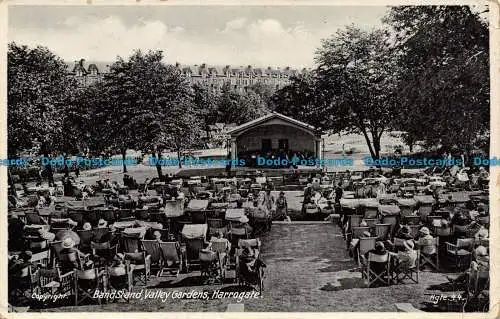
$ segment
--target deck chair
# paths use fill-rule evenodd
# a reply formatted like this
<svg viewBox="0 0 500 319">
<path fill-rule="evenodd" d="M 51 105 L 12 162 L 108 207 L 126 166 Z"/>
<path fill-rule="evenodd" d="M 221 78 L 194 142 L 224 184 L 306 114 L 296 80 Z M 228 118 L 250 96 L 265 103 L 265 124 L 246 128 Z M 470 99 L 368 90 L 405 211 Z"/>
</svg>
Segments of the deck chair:
<svg viewBox="0 0 500 319">
<path fill-rule="evenodd" d="M 53 267 L 55 267 L 58 259 L 59 259 L 59 254 L 62 249 L 62 241 L 54 241 L 49 243 L 50 256 L 50 265 Z"/>
<path fill-rule="evenodd" d="M 408 225 L 419 225 L 421 221 L 421 217 L 419 216 L 415 216 L 409 215 L 402 218 L 402 222 L 407 224 Z"/>
<path fill-rule="evenodd" d="M 97 242 L 101 242 L 107 237 L 110 232 L 111 231 L 107 228 L 97 228 L 93 230 L 93 234 L 92 241 Z"/>
<path fill-rule="evenodd" d="M 121 250 L 122 248 L 125 253 L 131 253 L 138 252 L 142 251 L 141 243 L 141 239 L 138 235 L 134 234 L 127 234 L 122 232 L 121 235 Z"/>
<path fill-rule="evenodd" d="M 47 225 L 48 223 L 45 219 L 40 216 L 37 212 L 25 212 L 25 217 L 27 226 L 28 225 Z"/>
<path fill-rule="evenodd" d="M 92 230 L 78 230 L 77 233 L 80 238 L 80 240 L 79 249 L 83 252 L 89 252 L 91 249 L 91 243 L 94 236 L 94 231 Z"/>
<path fill-rule="evenodd" d="M 433 210 L 432 207 L 432 205 L 426 204 L 420 204 L 420 206 L 418 209 L 418 214 L 422 219 L 423 222 L 425 222 L 427 218 L 427 216 L 431 214 Z"/>
<path fill-rule="evenodd" d="M 214 236 L 220 231 L 222 231 L 225 237 L 226 236 L 227 236 L 228 231 L 226 226 L 224 226 L 224 223 L 222 219 L 208 218 L 207 220 L 209 236 Z"/>
<path fill-rule="evenodd" d="M 394 237 L 393 242 L 394 248 L 394 252 L 398 252 L 399 251 L 404 250 L 404 244 L 406 241 L 405 239 Z"/>
<path fill-rule="evenodd" d="M 131 209 L 120 209 L 116 211 L 116 216 L 118 221 L 126 221 L 135 220 L 135 216 L 133 214 Z"/>
<path fill-rule="evenodd" d="M 415 239 L 418 236 L 419 232 L 419 231 L 422 226 L 418 224 L 414 225 L 410 224 L 406 224 L 408 225 L 404 225 L 410 230 L 410 235 L 412 235 Z"/>
<path fill-rule="evenodd" d="M 370 237 L 366 238 L 359 238 L 360 242 L 357 250 L 357 254 L 358 266 L 360 269 L 362 266 L 361 262 L 362 264 L 361 256 L 363 256 L 369 251 L 375 248 L 375 244 L 377 239 L 376 237 Z"/>
<path fill-rule="evenodd" d="M 70 294 L 73 289 L 73 271 L 68 272 L 62 275 L 59 268 L 41 268 L 39 271 L 39 282 L 40 292 L 43 294 L 47 293 L 50 294 Z"/>
<path fill-rule="evenodd" d="M 101 298 L 93 298 L 94 293 L 97 291 L 104 291 L 104 270 L 100 271 L 96 268 L 86 270 L 82 270 L 74 269 L 74 280 L 75 302 L 75 306 L 77 306 L 86 300 L 91 300 L 97 304 L 101 305 Z"/>
<path fill-rule="evenodd" d="M 229 232 L 229 238 L 232 246 L 236 247 L 240 239 L 248 239 L 249 237 L 249 235 L 246 228 L 244 227 L 231 227 L 230 231 Z"/>
<path fill-rule="evenodd" d="M 101 243 L 91 242 L 91 249 L 94 260 L 95 265 L 101 267 L 111 264 L 113 260 L 117 253 L 117 245 L 112 246 L 109 242 L 105 242 Z"/>
<path fill-rule="evenodd" d="M 353 227 L 352 230 L 352 238 L 358 238 L 362 237 L 363 232 L 367 231 L 370 232 L 371 228 L 368 226 L 364 226 L 362 227 Z"/>
<path fill-rule="evenodd" d="M 415 283 L 419 284 L 420 260 L 420 251 L 416 249 L 416 257 L 415 264 L 409 267 L 397 262 L 397 258 L 392 258 L 396 261 L 391 265 L 391 279 L 394 284 L 398 284 L 403 282 L 407 279 Z"/>
<path fill-rule="evenodd" d="M 362 216 L 358 215 L 349 215 L 348 218 L 348 222 L 346 234 L 347 235 L 351 233 L 352 233 L 352 228 L 355 227 L 359 227 L 360 224 L 363 218 Z"/>
<path fill-rule="evenodd" d="M 18 302 L 22 301 L 19 299 L 30 299 L 32 294 L 36 291 L 38 285 L 39 275 L 39 270 L 35 267 L 31 265 L 28 265 L 22 269 L 19 274 L 9 274 L 8 279 L 9 297 Z"/>
<path fill-rule="evenodd" d="M 83 217 L 84 221 L 88 222 L 94 227 L 96 227 L 98 223 L 99 219 L 98 211 L 96 210 L 88 210 L 90 211 L 86 211 L 85 215 Z"/>
<path fill-rule="evenodd" d="M 134 280 L 137 279 L 143 282 L 146 287 L 147 282 L 151 275 L 151 256 L 145 251 L 141 251 L 139 252 L 125 253 L 124 257 L 129 274 L 131 278 L 132 284 L 134 284 Z"/>
<path fill-rule="evenodd" d="M 156 275 L 157 277 L 160 273 L 163 265 L 162 264 L 163 260 L 161 250 L 159 244 L 157 240 L 141 240 L 141 243 L 144 250 L 147 254 L 151 256 L 151 266 L 152 270 L 153 268 L 157 269 Z"/>
<path fill-rule="evenodd" d="M 117 267 L 108 266 L 106 269 L 106 289 L 110 292 L 127 290 L 125 291 L 131 292 L 132 288 L 132 284 L 131 277 L 126 266 L 115 266 Z M 122 297 L 125 301 L 129 302 L 129 299 L 125 297 Z"/>
<path fill-rule="evenodd" d="M 490 282 L 489 271 L 484 270 L 482 271 L 472 271 L 469 277 L 466 290 L 466 298 L 467 296 L 466 302 L 464 305 L 464 310 L 467 305 L 471 303 L 480 304 L 481 297 L 486 300 L 486 306 L 489 300 L 488 296 L 485 292 L 489 291 L 489 284 Z"/>
<path fill-rule="evenodd" d="M 453 243 L 446 242 L 446 253 L 448 258 L 454 265 L 455 269 L 459 269 L 463 264 L 469 264 L 472 256 L 472 252 L 474 248 L 474 242 L 475 242 L 474 238 L 470 238 L 462 239 L 458 238 L 456 244 L 451 244 Z"/>
<path fill-rule="evenodd" d="M 104 209 L 99 211 L 100 218 L 104 219 L 105 220 L 109 223 L 112 223 L 116 221 L 115 211 L 111 209 Z"/>
<path fill-rule="evenodd" d="M 365 219 L 365 221 L 370 229 L 374 229 L 375 228 L 375 224 L 379 223 L 379 219 Z"/>
<path fill-rule="evenodd" d="M 162 266 L 158 276 L 164 276 L 165 271 L 170 272 L 171 275 L 177 277 L 179 273 L 182 269 L 183 259 L 181 252 L 180 246 L 178 242 L 164 242 L 160 241 L 158 244 L 162 254 Z"/>
<path fill-rule="evenodd" d="M 220 240 L 216 238 L 211 240 L 211 250 L 216 253 L 218 262 L 220 279 L 220 283 L 223 283 L 226 277 L 226 270 L 228 263 L 228 258 L 231 248 L 229 243 L 229 247 L 227 247 L 227 241 L 225 240 Z"/>
<path fill-rule="evenodd" d="M 219 269 L 218 264 L 217 254 L 210 250 L 203 249 L 199 251 L 200 267 L 200 271 L 201 277 L 206 279 L 204 283 L 212 284 L 217 281 L 218 273 Z"/>
<path fill-rule="evenodd" d="M 39 265 L 42 267 L 48 267 L 50 262 L 50 250 L 44 250 L 37 253 L 33 253 L 31 260 L 31 263 L 35 265 Z"/>
<path fill-rule="evenodd" d="M 377 218 L 378 214 L 378 207 L 365 206 L 364 209 L 364 214 L 363 218 L 366 220 L 367 219 L 373 219 Z"/>
<path fill-rule="evenodd" d="M 375 229 L 375 234 L 377 238 L 377 239 L 382 241 L 385 240 L 390 239 L 391 231 L 391 225 L 389 224 L 376 224 L 374 225 Z"/>
<path fill-rule="evenodd" d="M 422 267 L 428 264 L 428 265 L 432 266 L 435 270 L 440 271 L 439 260 L 439 237 L 434 237 L 432 241 L 433 242 L 426 243 L 428 247 L 429 246 L 434 246 L 434 250 L 433 248 L 434 253 L 432 254 L 427 254 L 425 250 L 427 250 L 422 248 L 422 244 L 423 244 L 422 240 L 419 240 L 418 245 L 419 243 L 420 251 L 420 266 Z"/>
<path fill-rule="evenodd" d="M 149 219 L 149 215 L 150 215 L 148 210 L 144 209 L 136 209 L 134 213 L 136 219 L 141 220 L 147 221 Z"/>
<path fill-rule="evenodd" d="M 388 286 L 390 283 L 390 255 L 388 252 L 383 255 L 379 255 L 371 253 L 368 253 L 368 258 L 365 258 L 364 255 L 362 257 L 364 261 L 364 265 L 362 269 L 362 276 L 365 280 L 366 287 L 371 287 L 374 283 L 381 282 L 386 283 Z M 384 270 L 379 273 L 375 272 L 375 265 L 376 265 Z"/>
<path fill-rule="evenodd" d="M 70 211 L 72 212 L 68 212 L 68 217 L 74 221 L 77 222 L 79 227 L 80 227 L 83 225 L 84 221 L 84 213 L 83 213 L 79 211 Z"/>
<path fill-rule="evenodd" d="M 205 224 L 207 221 L 207 215 L 205 211 L 193 211 L 189 212 L 190 216 L 191 216 L 191 220 L 193 224 Z"/>
</svg>

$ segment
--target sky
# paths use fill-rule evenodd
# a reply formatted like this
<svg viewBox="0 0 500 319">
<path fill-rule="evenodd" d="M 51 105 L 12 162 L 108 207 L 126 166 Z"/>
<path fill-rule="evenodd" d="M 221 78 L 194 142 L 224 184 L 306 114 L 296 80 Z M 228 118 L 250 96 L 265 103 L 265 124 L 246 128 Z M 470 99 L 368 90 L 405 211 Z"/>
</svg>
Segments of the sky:
<svg viewBox="0 0 500 319">
<path fill-rule="evenodd" d="M 8 37 L 10 41 L 30 46 L 41 45 L 47 47 L 66 61 L 74 61 L 83 58 L 89 61 L 112 62 L 119 56 L 126 58 L 136 49 L 149 50 L 163 50 L 167 63 L 222 65 L 268 67 L 266 66 L 301 68 L 314 66 L 314 52 L 321 45 L 321 40 L 329 37 L 345 25 L 354 24 L 364 29 L 370 29 L 381 26 L 380 20 L 387 11 L 387 7 L 377 6 L 363 7 L 325 6 L 148 6 L 9 6 Z"/>
</svg>

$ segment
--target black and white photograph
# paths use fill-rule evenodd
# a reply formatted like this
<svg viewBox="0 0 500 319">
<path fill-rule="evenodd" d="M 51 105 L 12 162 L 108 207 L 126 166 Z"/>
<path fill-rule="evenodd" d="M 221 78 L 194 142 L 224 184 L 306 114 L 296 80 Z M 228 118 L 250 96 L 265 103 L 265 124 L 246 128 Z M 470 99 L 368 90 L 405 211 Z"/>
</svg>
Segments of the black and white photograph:
<svg viewBox="0 0 500 319">
<path fill-rule="evenodd" d="M 493 169 L 500 161 L 492 152 L 490 92 L 490 36 L 493 6 L 479 0 L 473 5 L 337 5 L 282 4 L 172 4 L 94 5 L 89 1 L 74 5 L 5 5 L 8 13 L 6 51 L 6 153 L 0 161 L 5 168 L 8 210 L 5 216 L 8 312 L 367 312 L 436 313 L 482 313 L 483 318 L 500 301 L 491 295 L 490 260 L 490 210 L 490 186 L 495 187 Z"/>
</svg>

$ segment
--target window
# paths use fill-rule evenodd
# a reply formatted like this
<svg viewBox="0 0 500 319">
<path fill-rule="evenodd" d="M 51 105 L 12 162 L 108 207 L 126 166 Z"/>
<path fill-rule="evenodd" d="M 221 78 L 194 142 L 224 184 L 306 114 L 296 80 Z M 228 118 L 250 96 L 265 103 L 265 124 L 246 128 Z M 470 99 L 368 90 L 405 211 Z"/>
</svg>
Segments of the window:
<svg viewBox="0 0 500 319">
<path fill-rule="evenodd" d="M 261 140 L 262 144 L 262 151 L 265 152 L 271 151 L 272 149 L 271 139 L 263 139 Z"/>
</svg>

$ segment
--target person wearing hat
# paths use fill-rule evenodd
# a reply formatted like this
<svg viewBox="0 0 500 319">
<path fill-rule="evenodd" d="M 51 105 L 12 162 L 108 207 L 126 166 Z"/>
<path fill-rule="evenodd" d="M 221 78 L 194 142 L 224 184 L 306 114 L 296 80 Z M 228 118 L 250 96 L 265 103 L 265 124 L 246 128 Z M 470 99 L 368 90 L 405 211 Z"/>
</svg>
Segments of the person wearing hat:
<svg viewBox="0 0 500 319">
<path fill-rule="evenodd" d="M 264 262 L 260 259 L 255 257 L 255 254 L 253 249 L 249 247 L 245 247 L 240 255 L 239 268 L 241 275 L 247 280 L 255 283 L 258 277 L 258 272 L 260 268 L 265 268 L 266 266 Z"/>
<path fill-rule="evenodd" d="M 99 219 L 98 223 L 97 228 L 107 228 L 108 225 L 106 220 L 102 219 Z"/>
<path fill-rule="evenodd" d="M 410 230 L 408 226 L 407 225 L 403 225 L 394 236 L 396 238 L 407 240 L 412 240 L 414 239 L 412 235 L 410 234 Z"/>
<path fill-rule="evenodd" d="M 90 223 L 89 222 L 85 222 L 83 225 L 83 229 L 84 231 L 88 231 L 92 230 L 92 227 Z"/>
<path fill-rule="evenodd" d="M 82 269 L 81 259 L 84 255 L 80 250 L 75 247 L 76 244 L 72 238 L 68 236 L 62 240 L 61 244 L 62 248 L 59 254 L 60 257 L 59 264 L 61 271 L 64 274 L 75 269 Z"/>
<path fill-rule="evenodd" d="M 246 228 L 247 234 L 251 234 L 253 230 L 253 229 L 249 224 L 249 220 L 247 216 L 245 215 L 239 218 L 241 219 L 238 220 L 240 224 L 240 227 Z"/>
<path fill-rule="evenodd" d="M 350 243 L 349 246 L 349 254 L 352 258 L 352 256 L 356 256 L 355 252 L 359 244 L 360 240 L 359 238 L 353 238 Z M 360 237 L 361 238 L 367 238 L 372 237 L 370 232 L 368 231 L 363 231 Z"/>
<path fill-rule="evenodd" d="M 418 245 L 420 249 L 422 254 L 427 255 L 433 255 L 437 253 L 436 248 L 434 244 L 434 238 L 430 233 L 430 229 L 424 226 L 419 230 Z"/>
<path fill-rule="evenodd" d="M 274 196 L 271 193 L 271 189 L 270 187 L 266 187 L 266 190 L 265 190 L 262 202 L 263 206 L 270 212 L 274 210 L 275 210 L 275 205 L 276 201 Z"/>
<path fill-rule="evenodd" d="M 41 239 L 48 240 L 46 241 L 50 242 L 54 241 L 55 237 L 55 234 L 42 227 L 43 228 L 38 229 L 38 233 Z"/>
<path fill-rule="evenodd" d="M 473 252 L 473 260 L 468 270 L 457 277 L 450 276 L 446 276 L 447 279 L 455 284 L 465 284 L 469 282 L 470 275 L 474 277 L 477 272 L 489 272 L 490 259 L 488 249 L 480 244 Z M 482 290 L 485 284 L 485 278 L 479 277 L 478 285 L 480 290 Z"/>
<path fill-rule="evenodd" d="M 384 243 L 381 241 L 377 241 L 375 244 L 375 248 L 365 253 L 364 258 L 365 256 L 365 260 L 368 260 L 370 254 L 380 255 L 384 255 L 388 254 L 388 252 L 385 247 Z M 372 271 L 378 275 L 384 272 L 387 266 L 387 264 L 386 263 L 376 262 L 370 262 L 370 268 Z"/>
<path fill-rule="evenodd" d="M 404 250 L 397 253 L 391 253 L 391 255 L 395 257 L 394 262 L 395 262 L 395 266 L 400 268 L 401 270 L 406 271 L 415 266 L 417 255 L 416 251 L 414 249 L 414 241 L 410 239 L 403 242 Z"/>
<path fill-rule="evenodd" d="M 276 218 L 279 219 L 287 219 L 288 215 L 287 216 L 288 207 L 287 200 L 284 192 L 282 191 L 280 191 L 278 198 L 276 201 Z"/>
<path fill-rule="evenodd" d="M 212 238 L 207 249 L 213 250 L 212 247 L 213 243 L 222 243 L 222 245 L 225 245 L 225 249 L 223 252 L 219 251 L 218 254 L 218 259 L 220 268 L 224 265 L 224 261 L 227 255 L 231 250 L 231 244 L 228 239 L 224 238 L 224 234 L 222 231 L 218 231 L 216 237 Z"/>
</svg>

